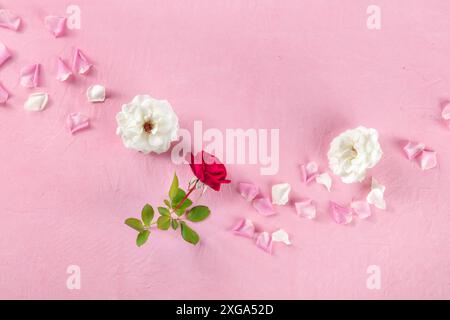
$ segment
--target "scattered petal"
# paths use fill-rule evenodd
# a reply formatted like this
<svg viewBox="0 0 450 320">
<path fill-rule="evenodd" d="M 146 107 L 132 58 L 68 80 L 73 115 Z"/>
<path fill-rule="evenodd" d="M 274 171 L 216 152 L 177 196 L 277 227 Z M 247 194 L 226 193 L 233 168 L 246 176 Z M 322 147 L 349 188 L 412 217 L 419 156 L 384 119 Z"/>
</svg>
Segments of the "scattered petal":
<svg viewBox="0 0 450 320">
<path fill-rule="evenodd" d="M 72 67 L 73 71 L 78 73 L 80 74 L 84 74 L 89 71 L 92 66 L 92 65 L 88 60 L 81 50 L 77 49 L 76 49 L 73 60 Z"/>
<path fill-rule="evenodd" d="M 336 223 L 341 224 L 349 224 L 352 220 L 352 211 L 349 207 L 344 207 L 334 202 L 330 202 L 332 216 Z"/>
<path fill-rule="evenodd" d="M 366 201 L 353 201 L 350 206 L 353 210 L 353 211 L 360 219 L 364 219 L 370 216 L 371 215 L 371 211 L 369 203 Z"/>
<path fill-rule="evenodd" d="M 372 177 L 372 183 L 371 190 L 367 196 L 366 199 L 368 203 L 373 205 L 378 208 L 384 210 L 386 209 L 386 203 L 384 199 L 385 186 L 380 184 L 376 179 Z"/>
<path fill-rule="evenodd" d="M 272 240 L 268 232 L 262 232 L 257 235 L 256 241 L 256 245 L 263 250 L 269 253 L 273 252 L 272 251 Z"/>
<path fill-rule="evenodd" d="M 50 15 L 45 17 L 44 22 L 44 23 L 46 27 L 56 38 L 60 36 L 64 35 L 66 26 L 67 18 L 59 16 Z"/>
<path fill-rule="evenodd" d="M 0 9 L 0 27 L 1 27 L 17 31 L 19 29 L 21 21 L 21 18 L 12 12 L 6 9 Z"/>
<path fill-rule="evenodd" d="M 232 229 L 235 234 L 238 235 L 249 238 L 253 239 L 255 232 L 255 228 L 252 221 L 248 219 L 240 219 L 236 225 Z"/>
<path fill-rule="evenodd" d="M 252 204 L 258 213 L 264 216 L 268 216 L 276 214 L 271 202 L 270 201 L 267 197 L 263 197 L 265 198 L 259 198 L 254 200 Z"/>
<path fill-rule="evenodd" d="M 48 101 L 48 94 L 43 92 L 38 92 L 30 94 L 24 105 L 24 108 L 29 111 L 40 111 L 44 109 Z"/>
<path fill-rule="evenodd" d="M 272 187 L 272 203 L 278 205 L 285 205 L 289 200 L 289 194 L 291 190 L 291 186 L 287 183 L 280 183 L 282 184 L 277 184 L 273 186 Z"/>
<path fill-rule="evenodd" d="M 450 120 L 450 102 L 447 102 L 444 106 L 442 110 L 442 114 L 441 114 L 443 119 L 446 120 Z"/>
<path fill-rule="evenodd" d="M 70 69 L 64 62 L 60 57 L 58 57 L 57 64 L 57 72 L 56 79 L 60 81 L 65 81 L 72 75 L 72 71 Z"/>
<path fill-rule="evenodd" d="M 295 206 L 297 213 L 298 216 L 308 219 L 314 219 L 316 216 L 316 207 L 312 199 L 306 199 L 306 200 L 298 202 L 295 203 Z"/>
<path fill-rule="evenodd" d="M 259 187 L 251 183 L 239 183 L 238 190 L 240 194 L 246 201 L 251 202 L 259 193 Z"/>
<path fill-rule="evenodd" d="M 308 183 L 314 179 L 318 174 L 318 166 L 316 162 L 309 162 L 308 164 L 304 165 L 303 164 L 300 166 L 302 175 L 302 180 L 304 183 Z"/>
<path fill-rule="evenodd" d="M 89 102 L 93 102 L 93 103 L 97 102 L 101 102 L 105 101 L 105 97 L 106 95 L 105 91 L 105 87 L 101 85 L 92 85 L 94 86 L 90 86 L 87 90 L 87 97 Z"/>
<path fill-rule="evenodd" d="M 66 120 L 66 123 L 68 127 L 72 134 L 76 133 L 78 131 L 89 127 L 90 125 L 89 117 L 80 113 L 73 113 L 69 114 Z"/>
<path fill-rule="evenodd" d="M 427 170 L 436 167 L 437 163 L 437 154 L 435 151 L 429 150 L 424 150 L 421 154 L 419 159 L 420 165 L 422 170 Z"/>
<path fill-rule="evenodd" d="M 0 104 L 5 104 L 9 97 L 9 94 L 4 87 L 0 84 Z"/>
<path fill-rule="evenodd" d="M 3 63 L 11 57 L 11 55 L 7 47 L 1 42 L 0 43 L 0 66 L 4 64 Z"/>
<path fill-rule="evenodd" d="M 331 190 L 332 182 L 332 180 L 329 174 L 325 172 L 326 173 L 319 174 L 315 179 L 317 183 L 324 185 L 327 189 L 329 191 Z"/>
<path fill-rule="evenodd" d="M 409 141 L 404 147 L 403 149 L 408 159 L 411 160 L 418 156 L 425 148 L 425 144 L 421 143 L 413 142 Z"/>
<path fill-rule="evenodd" d="M 23 67 L 20 71 L 20 83 L 23 87 L 32 88 L 36 87 L 38 84 L 39 71 L 40 65 L 38 64 L 34 64 Z"/>
<path fill-rule="evenodd" d="M 289 234 L 284 230 L 282 229 L 280 229 L 272 233 L 272 241 L 275 242 L 282 242 L 286 244 L 287 245 L 291 245 L 291 243 L 289 239 Z"/>
</svg>

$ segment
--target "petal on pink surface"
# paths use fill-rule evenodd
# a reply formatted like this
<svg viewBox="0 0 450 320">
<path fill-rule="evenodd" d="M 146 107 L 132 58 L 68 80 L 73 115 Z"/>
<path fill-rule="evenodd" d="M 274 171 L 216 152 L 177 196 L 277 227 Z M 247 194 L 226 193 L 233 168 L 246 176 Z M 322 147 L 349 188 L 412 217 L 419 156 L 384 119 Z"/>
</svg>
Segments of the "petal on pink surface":
<svg viewBox="0 0 450 320">
<path fill-rule="evenodd" d="M 0 104 L 5 104 L 7 101 L 9 97 L 9 94 L 4 87 L 0 84 Z"/>
<path fill-rule="evenodd" d="M 39 69 L 39 64 L 33 64 L 23 67 L 20 71 L 20 83 L 23 87 L 32 88 L 36 87 L 38 85 Z"/>
<path fill-rule="evenodd" d="M 75 52 L 73 59 L 72 67 L 73 71 L 78 73 L 80 74 L 84 74 L 89 71 L 92 66 L 92 65 L 80 49 L 76 49 Z"/>
<path fill-rule="evenodd" d="M 289 238 L 289 234 L 284 230 L 282 229 L 280 229 L 272 233 L 271 238 L 272 238 L 272 242 L 282 242 L 287 245 L 291 245 L 291 242 Z"/>
<path fill-rule="evenodd" d="M 408 159 L 411 160 L 418 156 L 425 148 L 425 144 L 421 143 L 413 142 L 409 141 L 404 147 L 403 149 Z"/>
<path fill-rule="evenodd" d="M 258 234 L 256 240 L 256 245 L 263 250 L 271 254 L 272 250 L 272 241 L 271 237 L 268 232 L 262 232 Z"/>
<path fill-rule="evenodd" d="M 265 197 L 263 198 L 259 198 L 254 200 L 252 204 L 258 213 L 264 216 L 268 216 L 276 214 L 276 213 L 269 198 Z"/>
<path fill-rule="evenodd" d="M 17 31 L 19 29 L 21 21 L 21 18 L 14 13 L 9 10 L 5 9 L 0 9 L 0 27 L 1 27 Z"/>
<path fill-rule="evenodd" d="M 349 207 L 344 207 L 334 202 L 330 201 L 331 214 L 335 222 L 339 224 L 349 224 L 352 220 L 352 211 Z"/>
<path fill-rule="evenodd" d="M 329 192 L 331 191 L 332 181 L 331 176 L 327 173 L 326 172 L 318 175 L 317 175 L 315 179 L 318 184 L 320 184 L 324 185 Z"/>
<path fill-rule="evenodd" d="M 308 183 L 312 181 L 318 174 L 318 166 L 316 162 L 309 162 L 308 164 L 304 165 L 302 164 L 300 167 L 302 176 L 302 180 L 304 183 Z"/>
<path fill-rule="evenodd" d="M 246 201 L 251 202 L 259 193 L 259 187 L 251 183 L 239 183 L 238 188 L 238 190 L 240 194 Z"/>
<path fill-rule="evenodd" d="M 44 22 L 44 23 L 46 27 L 56 38 L 61 36 L 64 35 L 66 26 L 67 18 L 59 16 L 50 15 L 45 17 Z"/>
<path fill-rule="evenodd" d="M 443 119 L 448 120 L 450 120 L 450 102 L 447 102 L 444 106 L 442 110 L 442 113 L 441 114 Z"/>
<path fill-rule="evenodd" d="M 72 71 L 70 69 L 64 62 L 60 57 L 58 57 L 57 64 L 57 72 L 56 79 L 60 81 L 65 81 L 72 75 Z"/>
<path fill-rule="evenodd" d="M 11 57 L 11 55 L 7 47 L 1 42 L 0 43 L 0 66 L 4 64 L 3 63 Z"/>
<path fill-rule="evenodd" d="M 72 134 L 73 134 L 83 129 L 89 128 L 90 124 L 89 117 L 80 113 L 72 113 L 70 114 L 69 114 L 66 120 L 66 122 L 67 126 Z"/>
<path fill-rule="evenodd" d="M 298 216 L 308 219 L 314 219 L 316 216 L 316 207 L 312 199 L 308 199 L 298 202 L 296 202 L 295 205 L 296 211 Z"/>
<path fill-rule="evenodd" d="M 255 228 L 252 221 L 248 219 L 240 219 L 232 229 L 235 234 L 238 235 L 249 238 L 253 238 L 255 233 Z"/>
<path fill-rule="evenodd" d="M 366 201 L 353 201 L 350 206 L 355 214 L 361 219 L 364 219 L 370 216 L 371 215 L 371 211 L 369 203 Z"/>
<path fill-rule="evenodd" d="M 423 150 L 419 158 L 420 166 L 422 170 L 427 170 L 436 167 L 437 163 L 437 154 L 435 151 L 427 150 Z"/>
</svg>

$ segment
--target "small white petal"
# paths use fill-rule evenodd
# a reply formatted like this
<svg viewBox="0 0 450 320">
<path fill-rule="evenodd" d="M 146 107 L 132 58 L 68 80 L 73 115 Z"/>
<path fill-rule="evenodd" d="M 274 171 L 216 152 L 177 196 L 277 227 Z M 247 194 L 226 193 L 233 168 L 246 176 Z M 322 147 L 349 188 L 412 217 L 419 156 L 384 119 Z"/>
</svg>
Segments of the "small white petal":
<svg viewBox="0 0 450 320">
<path fill-rule="evenodd" d="M 289 195 L 291 188 L 291 186 L 287 183 L 281 183 L 283 184 L 279 184 L 272 186 L 272 203 L 278 205 L 285 205 L 289 200 Z"/>
<path fill-rule="evenodd" d="M 319 174 L 316 178 L 316 182 L 325 186 L 329 192 L 331 190 L 332 182 L 332 180 L 329 174 L 327 173 L 321 173 L 323 174 Z"/>
<path fill-rule="evenodd" d="M 31 111 L 40 111 L 44 109 L 48 101 L 48 94 L 43 92 L 38 92 L 36 93 L 30 94 L 24 105 L 24 109 Z"/>
<path fill-rule="evenodd" d="M 284 230 L 282 229 L 280 229 L 272 233 L 272 241 L 275 242 L 282 242 L 286 244 L 287 245 L 291 245 L 291 243 L 289 239 L 289 234 Z"/>
<path fill-rule="evenodd" d="M 89 102 L 93 102 L 93 103 L 97 102 L 101 102 L 105 101 L 106 94 L 105 87 L 101 85 L 92 85 L 94 86 L 90 86 L 87 90 L 87 97 Z"/>
<path fill-rule="evenodd" d="M 368 195 L 366 199 L 368 203 L 373 205 L 378 208 L 381 209 L 385 210 L 386 208 L 386 201 L 385 203 L 384 196 L 385 186 L 380 184 L 376 179 L 372 178 L 372 188 Z"/>
</svg>

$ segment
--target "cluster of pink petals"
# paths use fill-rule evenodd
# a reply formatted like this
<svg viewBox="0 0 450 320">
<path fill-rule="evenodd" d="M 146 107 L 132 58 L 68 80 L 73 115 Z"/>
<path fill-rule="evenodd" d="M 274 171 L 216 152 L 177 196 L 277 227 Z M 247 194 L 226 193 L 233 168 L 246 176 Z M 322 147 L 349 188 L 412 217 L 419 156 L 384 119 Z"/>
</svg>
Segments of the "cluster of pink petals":
<svg viewBox="0 0 450 320">
<path fill-rule="evenodd" d="M 0 9 L 0 27 L 5 28 L 16 31 L 19 29 L 21 22 L 21 18 L 14 13 L 9 10 L 5 9 Z"/>
<path fill-rule="evenodd" d="M 260 214 L 264 216 L 268 216 L 276 214 L 276 213 L 270 200 L 268 197 L 257 197 L 260 193 L 258 186 L 251 183 L 239 183 L 238 187 L 238 191 L 243 198 L 247 201 L 252 203 L 252 205 L 256 211 Z"/>
<path fill-rule="evenodd" d="M 306 164 L 301 164 L 300 167 L 302 182 L 308 184 L 313 180 L 320 184 L 324 185 L 327 189 L 329 191 L 330 191 L 332 182 L 331 178 L 328 173 L 324 172 L 319 172 L 319 168 L 316 162 L 312 161 L 311 161 Z"/>
<path fill-rule="evenodd" d="M 351 202 L 350 206 L 343 206 L 332 201 L 330 201 L 330 212 L 333 219 L 337 224 L 345 225 L 351 223 L 354 215 L 361 219 L 365 219 L 371 216 L 371 211 L 370 204 L 366 201 L 360 200 L 356 200 Z"/>
<path fill-rule="evenodd" d="M 426 148 L 425 144 L 416 142 L 409 141 L 404 147 L 403 149 L 408 159 L 411 160 L 417 159 L 422 170 L 426 170 L 431 169 L 437 166 L 437 154 L 435 151 L 427 149 Z"/>
</svg>

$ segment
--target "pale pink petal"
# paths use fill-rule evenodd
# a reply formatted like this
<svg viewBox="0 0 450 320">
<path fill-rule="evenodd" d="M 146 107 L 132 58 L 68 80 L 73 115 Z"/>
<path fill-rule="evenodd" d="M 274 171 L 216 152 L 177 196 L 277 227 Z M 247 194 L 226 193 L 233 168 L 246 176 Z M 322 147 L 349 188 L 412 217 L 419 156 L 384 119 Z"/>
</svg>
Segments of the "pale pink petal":
<svg viewBox="0 0 450 320">
<path fill-rule="evenodd" d="M 4 44 L 0 42 L 0 66 L 4 64 L 3 63 L 11 57 L 11 55 L 8 49 Z"/>
<path fill-rule="evenodd" d="M 77 49 L 76 48 L 73 60 L 72 67 L 73 71 L 82 74 L 86 73 L 92 66 L 92 65 L 88 60 L 81 50 Z"/>
<path fill-rule="evenodd" d="M 20 83 L 23 87 L 32 88 L 36 87 L 38 85 L 39 69 L 39 64 L 32 64 L 34 65 L 30 65 L 23 67 L 20 71 Z"/>
<path fill-rule="evenodd" d="M 318 166 L 316 162 L 309 162 L 308 164 L 304 165 L 302 164 L 300 167 L 302 175 L 302 181 L 306 183 L 308 183 L 314 179 L 318 174 Z"/>
<path fill-rule="evenodd" d="M 331 191 L 332 181 L 331 177 L 330 176 L 328 173 L 324 173 L 317 175 L 315 179 L 317 183 L 321 184 L 325 186 L 329 192 Z"/>
<path fill-rule="evenodd" d="M 9 97 L 9 94 L 1 84 L 0 85 L 0 104 L 5 104 Z"/>
<path fill-rule="evenodd" d="M 25 110 L 36 112 L 38 112 L 44 110 L 48 102 L 49 98 L 48 99 L 48 94 L 44 92 L 37 92 L 30 94 L 27 100 L 25 101 L 24 106 Z"/>
<path fill-rule="evenodd" d="M 264 216 L 268 216 L 276 214 L 276 212 L 275 212 L 271 202 L 267 197 L 263 197 L 265 198 L 259 198 L 254 200 L 252 204 L 258 213 Z"/>
<path fill-rule="evenodd" d="M 418 156 L 425 148 L 425 144 L 421 143 L 413 142 L 409 141 L 404 147 L 403 149 L 408 159 L 411 160 Z"/>
<path fill-rule="evenodd" d="M 240 194 L 246 201 L 251 202 L 259 193 L 259 187 L 251 183 L 239 183 L 238 188 L 238 190 Z"/>
<path fill-rule="evenodd" d="M 364 219 L 370 216 L 371 215 L 371 211 L 369 203 L 366 201 L 353 201 L 350 206 L 355 214 L 361 219 Z"/>
<path fill-rule="evenodd" d="M 336 223 L 341 224 L 347 224 L 351 222 L 352 220 L 352 211 L 349 207 L 344 207 L 334 202 L 330 201 L 331 213 L 333 218 Z"/>
<path fill-rule="evenodd" d="M 64 81 L 68 79 L 72 74 L 72 72 L 68 66 L 66 65 L 62 59 L 58 57 L 57 64 L 57 72 L 56 79 L 60 81 Z"/>
<path fill-rule="evenodd" d="M 314 219 L 316 216 L 316 207 L 312 199 L 308 199 L 298 202 L 296 202 L 295 205 L 296 211 L 298 216 L 308 219 Z"/>
<path fill-rule="evenodd" d="M 423 150 L 419 158 L 420 165 L 422 170 L 427 170 L 436 167 L 437 163 L 437 155 L 435 151 L 427 150 Z"/>
<path fill-rule="evenodd" d="M 1 27 L 17 31 L 19 29 L 21 21 L 21 20 L 22 19 L 12 12 L 6 9 L 0 9 L 0 27 Z"/>
<path fill-rule="evenodd" d="M 450 102 L 447 102 L 444 106 L 442 110 L 442 114 L 441 114 L 443 119 L 448 120 L 450 120 Z"/>
<path fill-rule="evenodd" d="M 272 251 L 272 241 L 271 237 L 268 232 L 262 232 L 257 235 L 256 241 L 256 245 L 263 250 L 269 253 L 273 252 Z"/>
<path fill-rule="evenodd" d="M 237 223 L 232 229 L 235 234 L 238 235 L 249 238 L 253 239 L 255 232 L 255 228 L 252 221 L 248 219 L 240 219 Z"/>
<path fill-rule="evenodd" d="M 289 240 L 289 235 L 285 230 L 281 229 L 278 230 L 272 233 L 271 238 L 272 236 L 272 242 L 282 242 L 287 245 L 291 245 L 290 238 Z"/>
<path fill-rule="evenodd" d="M 67 127 L 68 127 L 72 134 L 73 134 L 78 131 L 89 127 L 90 125 L 89 117 L 80 113 L 73 113 L 69 114 L 66 120 Z"/>
<path fill-rule="evenodd" d="M 48 30 L 56 37 L 58 37 L 64 35 L 66 26 L 67 18 L 59 16 L 50 15 L 45 17 L 44 22 L 45 25 Z"/>
</svg>

